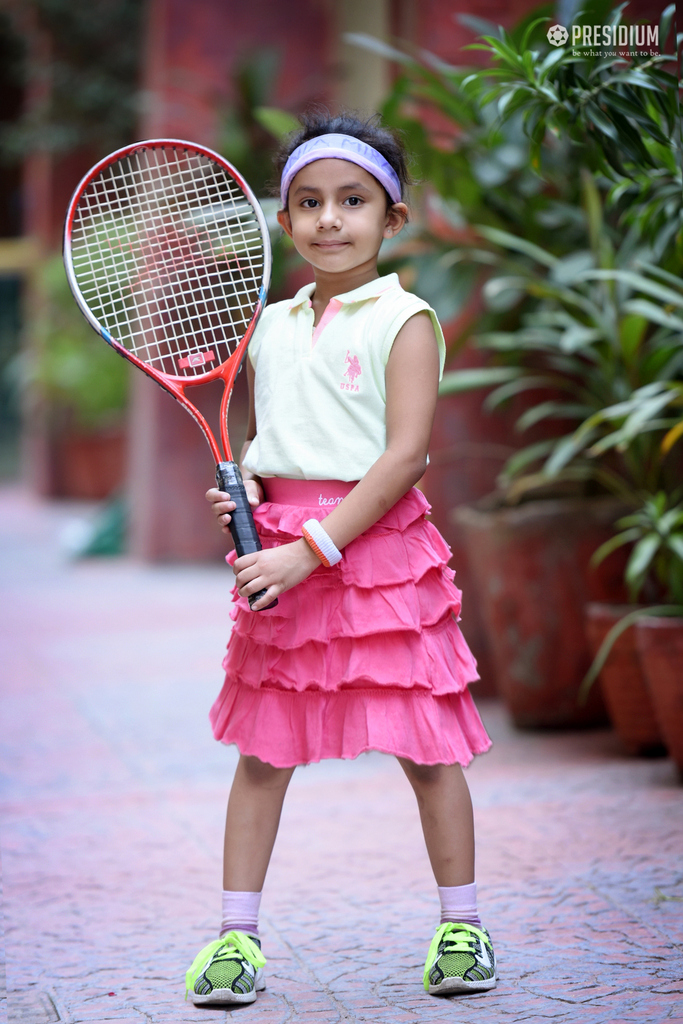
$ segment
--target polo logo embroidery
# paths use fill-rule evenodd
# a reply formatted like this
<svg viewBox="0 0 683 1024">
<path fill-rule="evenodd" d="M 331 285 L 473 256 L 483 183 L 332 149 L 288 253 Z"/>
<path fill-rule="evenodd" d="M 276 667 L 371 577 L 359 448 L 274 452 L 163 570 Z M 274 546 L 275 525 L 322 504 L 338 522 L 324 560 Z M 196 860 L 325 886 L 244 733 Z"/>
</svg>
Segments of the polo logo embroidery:
<svg viewBox="0 0 683 1024">
<path fill-rule="evenodd" d="M 339 389 L 357 392 L 359 391 L 359 385 L 355 383 L 357 377 L 361 375 L 362 371 L 359 360 L 357 356 L 351 356 L 347 349 L 345 361 L 348 367 L 343 375 L 348 378 L 348 382 L 342 381 Z"/>
</svg>

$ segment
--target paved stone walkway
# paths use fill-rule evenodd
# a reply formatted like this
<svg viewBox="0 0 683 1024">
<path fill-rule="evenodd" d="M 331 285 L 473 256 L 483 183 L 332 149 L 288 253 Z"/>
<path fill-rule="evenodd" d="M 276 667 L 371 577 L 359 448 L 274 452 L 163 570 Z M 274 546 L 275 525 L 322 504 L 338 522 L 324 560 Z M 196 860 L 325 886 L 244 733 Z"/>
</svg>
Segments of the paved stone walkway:
<svg viewBox="0 0 683 1024">
<path fill-rule="evenodd" d="M 234 1010 L 197 1009 L 183 1001 L 183 973 L 199 947 L 214 937 L 219 909 L 221 832 L 225 801 L 237 756 L 211 739 L 206 712 L 221 682 L 219 665 L 228 627 L 229 576 L 223 567 L 142 567 L 124 559 L 69 563 L 55 545 L 70 508 L 33 502 L 16 490 L 0 492 L 2 782 L 0 811 L 9 1020 L 33 1024 L 117 1021 L 121 1024 L 240 1021 L 267 1024 L 539 1022 L 628 1024 L 683 1020 L 683 791 L 670 760 L 626 760 L 610 733 L 519 734 L 494 702 L 481 708 L 496 745 L 468 771 L 477 816 L 480 905 L 500 957 L 499 987 L 490 994 L 438 1000 L 421 989 L 421 967 L 436 919 L 437 904 L 411 793 L 393 759 L 377 754 L 300 769 L 294 776 L 262 905 L 269 988 L 254 1005 Z"/>
</svg>

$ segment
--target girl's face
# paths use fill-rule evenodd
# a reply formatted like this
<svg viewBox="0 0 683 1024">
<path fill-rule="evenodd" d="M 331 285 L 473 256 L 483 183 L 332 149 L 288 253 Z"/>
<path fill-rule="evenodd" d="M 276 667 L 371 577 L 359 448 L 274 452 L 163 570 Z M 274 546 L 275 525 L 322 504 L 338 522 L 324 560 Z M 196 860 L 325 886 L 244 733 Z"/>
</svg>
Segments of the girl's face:
<svg viewBox="0 0 683 1024">
<path fill-rule="evenodd" d="M 288 209 L 278 212 L 279 223 L 292 239 L 300 255 L 318 271 L 335 274 L 375 267 L 382 239 L 394 237 L 402 228 L 407 218 L 407 207 L 401 202 L 388 208 L 384 189 L 370 173 L 350 161 L 328 158 L 313 162 L 298 172 L 291 184 L 288 197 Z"/>
</svg>

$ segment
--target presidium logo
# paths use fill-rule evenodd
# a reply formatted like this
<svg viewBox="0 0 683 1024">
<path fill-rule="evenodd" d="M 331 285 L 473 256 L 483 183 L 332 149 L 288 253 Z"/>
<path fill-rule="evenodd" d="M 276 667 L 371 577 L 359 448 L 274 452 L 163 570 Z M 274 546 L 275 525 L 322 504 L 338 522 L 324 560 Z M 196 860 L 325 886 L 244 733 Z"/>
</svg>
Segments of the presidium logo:
<svg viewBox="0 0 683 1024">
<path fill-rule="evenodd" d="M 616 51 L 627 48 L 631 51 L 640 51 L 642 56 L 655 55 L 653 48 L 659 48 L 659 26 L 641 24 L 628 26 L 621 24 L 617 25 L 571 25 L 571 46 L 584 49 L 593 47 L 598 48 L 612 47 L 616 56 Z M 565 46 L 569 39 L 569 30 L 560 24 L 554 24 L 547 30 L 547 39 L 555 47 Z"/>
<path fill-rule="evenodd" d="M 554 46 L 558 47 L 564 45 L 567 41 L 569 37 L 569 33 L 565 27 L 558 24 L 554 24 L 548 29 L 547 36 L 549 42 Z"/>
</svg>

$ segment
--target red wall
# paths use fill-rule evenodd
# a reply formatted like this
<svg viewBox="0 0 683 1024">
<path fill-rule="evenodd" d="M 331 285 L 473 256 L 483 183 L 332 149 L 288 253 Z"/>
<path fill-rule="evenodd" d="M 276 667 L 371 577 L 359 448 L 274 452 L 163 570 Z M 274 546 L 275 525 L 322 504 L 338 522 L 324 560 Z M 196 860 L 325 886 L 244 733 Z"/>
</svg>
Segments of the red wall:
<svg viewBox="0 0 683 1024">
<path fill-rule="evenodd" d="M 330 79 L 331 30 L 324 6 L 314 0 L 254 0 L 248 3 L 237 0 L 150 0 L 147 58 L 148 71 L 145 86 L 148 91 L 148 107 L 143 118 L 143 134 L 151 136 L 188 137 L 208 145 L 215 142 L 217 108 L 230 95 L 232 68 L 252 50 L 274 47 L 282 54 L 276 92 L 278 105 L 295 110 L 328 96 Z"/>
</svg>

